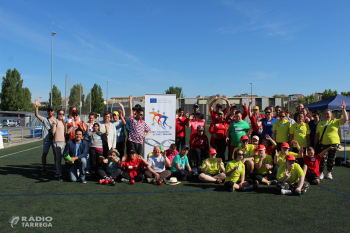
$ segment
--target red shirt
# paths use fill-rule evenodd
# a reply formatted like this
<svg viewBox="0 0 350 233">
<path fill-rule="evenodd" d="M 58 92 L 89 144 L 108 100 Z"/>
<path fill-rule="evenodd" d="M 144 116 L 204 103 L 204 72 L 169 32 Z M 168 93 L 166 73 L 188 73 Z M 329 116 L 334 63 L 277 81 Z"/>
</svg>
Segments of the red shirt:
<svg viewBox="0 0 350 233">
<path fill-rule="evenodd" d="M 232 123 L 231 122 L 235 120 L 235 116 L 232 116 L 230 115 L 226 117 L 225 122 L 228 124 Z M 243 121 L 248 114 L 248 110 L 246 106 L 244 104 L 243 108 L 242 119 L 243 119 Z"/>
<path fill-rule="evenodd" d="M 137 172 L 140 171 L 140 167 L 142 166 L 146 166 L 146 165 L 143 160 L 141 160 L 136 157 L 134 161 L 129 157 L 122 163 L 121 167 L 126 167 L 126 171 L 129 172 L 130 177 L 133 178 L 136 176 L 137 176 Z"/>
<path fill-rule="evenodd" d="M 256 120 L 255 115 L 252 114 L 250 117 L 251 125 L 252 125 L 252 129 L 254 133 L 258 133 L 260 127 L 261 129 L 262 125 L 261 124 L 259 128 L 256 124 Z M 259 114 L 259 117 L 258 122 L 259 122 L 261 118 Z"/>
<path fill-rule="evenodd" d="M 218 121 L 218 113 L 213 111 L 213 110 L 210 112 L 212 120 L 213 123 Z M 225 108 L 223 111 L 224 115 L 224 120 L 227 113 L 227 109 Z"/>
<path fill-rule="evenodd" d="M 185 117 L 180 117 L 176 118 L 176 137 L 185 137 L 185 127 L 188 123 L 189 119 Z"/>
<path fill-rule="evenodd" d="M 209 131 L 211 134 L 215 133 L 217 138 L 217 139 L 221 139 L 225 138 L 227 134 L 227 130 L 229 126 L 230 125 L 225 122 L 226 121 L 220 122 L 217 121 L 217 122 L 211 124 L 209 130 Z"/>
<path fill-rule="evenodd" d="M 320 176 L 319 167 L 319 165 L 323 158 L 318 155 L 314 155 L 314 156 L 310 158 L 309 156 L 304 156 L 304 161 L 308 168 L 313 174 L 317 174 L 317 176 Z"/>
<path fill-rule="evenodd" d="M 191 143 L 191 148 L 192 150 L 196 148 L 199 148 L 200 146 L 209 147 L 208 141 L 208 137 L 204 134 L 201 136 L 200 136 L 197 134 L 195 134 L 191 140 L 190 145 Z M 198 145 L 196 144 L 198 140 L 199 142 L 200 140 L 200 144 Z"/>
<path fill-rule="evenodd" d="M 75 128 L 74 126 L 70 134 L 69 135 L 69 141 L 75 139 L 75 131 L 78 127 L 82 129 L 84 131 L 85 131 L 83 127 L 83 123 L 81 122 L 76 122 L 75 124 Z M 67 129 L 71 128 L 72 127 L 72 123 L 70 123 L 67 125 Z"/>
</svg>

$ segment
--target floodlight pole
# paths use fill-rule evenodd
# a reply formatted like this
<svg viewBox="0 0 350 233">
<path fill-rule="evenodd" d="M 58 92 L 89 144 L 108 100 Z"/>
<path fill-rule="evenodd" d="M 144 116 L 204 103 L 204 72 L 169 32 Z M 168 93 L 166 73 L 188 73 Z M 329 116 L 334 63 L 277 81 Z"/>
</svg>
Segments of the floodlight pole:
<svg viewBox="0 0 350 233">
<path fill-rule="evenodd" d="M 107 91 L 106 104 L 106 108 L 108 112 L 108 79 L 107 82 Z"/>
<path fill-rule="evenodd" d="M 52 79 L 53 69 L 53 36 L 58 33 L 54 32 L 52 32 L 52 39 L 51 54 L 51 103 L 50 103 L 52 107 L 52 97 L 53 99 L 52 92 L 52 87 L 53 87 L 52 83 L 53 83 L 52 81 L 53 77 Z"/>
</svg>

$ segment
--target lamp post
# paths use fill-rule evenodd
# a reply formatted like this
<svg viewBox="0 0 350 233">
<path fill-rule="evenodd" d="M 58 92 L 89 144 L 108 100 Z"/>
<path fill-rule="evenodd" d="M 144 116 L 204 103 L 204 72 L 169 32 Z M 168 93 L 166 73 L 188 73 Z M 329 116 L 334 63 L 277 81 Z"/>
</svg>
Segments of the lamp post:
<svg viewBox="0 0 350 233">
<path fill-rule="evenodd" d="M 252 97 L 252 83 L 250 83 L 251 85 L 251 99 Z"/>
<path fill-rule="evenodd" d="M 52 39 L 51 54 L 51 103 L 50 103 L 52 107 L 52 79 L 53 65 L 53 36 L 58 33 L 54 32 L 52 32 Z"/>
<path fill-rule="evenodd" d="M 106 109 L 108 112 L 108 79 L 107 81 L 107 91 L 106 104 Z"/>
</svg>

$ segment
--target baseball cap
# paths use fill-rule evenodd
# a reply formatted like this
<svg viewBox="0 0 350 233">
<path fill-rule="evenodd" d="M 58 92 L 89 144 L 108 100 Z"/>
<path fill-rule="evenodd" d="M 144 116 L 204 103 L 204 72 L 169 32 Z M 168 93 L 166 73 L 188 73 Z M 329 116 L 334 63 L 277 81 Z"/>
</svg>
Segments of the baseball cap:
<svg viewBox="0 0 350 233">
<path fill-rule="evenodd" d="M 200 111 L 196 111 L 195 114 L 196 115 L 201 115 L 201 112 Z"/>
<path fill-rule="evenodd" d="M 161 152 L 164 152 L 164 146 L 162 145 L 158 145 L 159 149 L 160 147 Z"/>
<path fill-rule="evenodd" d="M 216 154 L 218 152 L 213 148 L 211 148 L 208 153 L 211 154 Z"/>
<path fill-rule="evenodd" d="M 181 148 L 183 151 L 183 149 L 188 150 L 189 150 L 189 147 L 187 145 L 183 145 Z"/>
<path fill-rule="evenodd" d="M 257 148 L 257 150 L 265 150 L 265 146 L 263 145 L 259 145 Z"/>
<path fill-rule="evenodd" d="M 204 132 L 204 127 L 200 125 L 198 126 L 197 127 L 197 131 L 201 130 L 202 131 L 203 130 Z"/>
<path fill-rule="evenodd" d="M 240 139 L 241 140 L 248 140 L 249 139 L 247 135 L 242 135 Z"/>
<path fill-rule="evenodd" d="M 231 104 L 230 109 L 236 109 L 236 106 L 233 104 Z"/>
<path fill-rule="evenodd" d="M 283 142 L 281 145 L 281 148 L 290 148 L 288 143 L 287 142 Z"/>
<path fill-rule="evenodd" d="M 194 104 L 193 107 L 194 108 L 199 108 L 199 105 L 198 104 Z"/>
<path fill-rule="evenodd" d="M 216 107 L 218 107 L 222 108 L 222 104 L 221 103 L 217 103 Z"/>
<path fill-rule="evenodd" d="M 259 141 L 259 137 L 256 135 L 255 135 L 251 138 L 254 139 L 255 139 Z"/>
<path fill-rule="evenodd" d="M 286 156 L 285 157 L 286 162 L 288 160 L 292 161 L 296 161 L 295 157 L 293 155 L 289 154 Z"/>
<path fill-rule="evenodd" d="M 223 115 L 225 114 L 221 111 L 219 111 L 218 113 L 219 115 Z"/>
<path fill-rule="evenodd" d="M 72 115 L 80 115 L 79 111 L 77 110 L 73 110 L 72 113 Z"/>
<path fill-rule="evenodd" d="M 136 104 L 135 107 L 132 108 L 132 110 L 137 110 L 142 108 L 140 104 Z"/>
<path fill-rule="evenodd" d="M 254 110 L 259 110 L 259 107 L 258 106 L 254 106 L 253 109 Z"/>
<path fill-rule="evenodd" d="M 54 111 L 54 107 L 53 106 L 49 106 L 47 109 L 47 111 Z"/>
<path fill-rule="evenodd" d="M 111 114 L 114 115 L 119 115 L 119 112 L 115 111 Z"/>
</svg>

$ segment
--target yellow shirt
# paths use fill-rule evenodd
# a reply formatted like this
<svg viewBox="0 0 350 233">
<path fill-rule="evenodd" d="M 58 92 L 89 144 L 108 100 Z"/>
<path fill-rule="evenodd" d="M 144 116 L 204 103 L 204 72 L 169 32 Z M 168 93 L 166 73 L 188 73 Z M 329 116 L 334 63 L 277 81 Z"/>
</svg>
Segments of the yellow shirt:
<svg viewBox="0 0 350 233">
<path fill-rule="evenodd" d="M 301 126 L 299 123 L 296 123 L 292 125 L 289 132 L 292 136 L 293 134 L 293 140 L 297 141 L 299 143 L 300 147 L 306 148 L 307 146 L 307 134 L 310 134 L 310 129 L 308 124 L 304 123 L 303 122 Z M 293 144 L 293 147 L 297 147 L 297 146 Z"/>
<path fill-rule="evenodd" d="M 231 181 L 235 183 L 236 183 L 239 181 L 241 181 L 241 178 L 244 174 L 245 176 L 245 165 L 240 161 L 238 162 L 234 160 L 233 160 L 229 162 L 228 162 L 226 166 L 226 170 L 224 171 L 228 172 L 235 168 L 236 167 L 238 167 L 231 175 L 226 177 L 225 180 L 225 182 Z"/>
<path fill-rule="evenodd" d="M 278 160 L 276 166 L 277 167 L 281 167 L 284 163 L 285 165 L 286 160 L 285 159 L 285 155 L 281 154 L 283 153 L 281 151 L 280 154 L 278 158 Z M 298 153 L 290 152 L 288 152 L 288 154 L 292 155 L 296 158 L 294 159 L 298 158 Z"/>
<path fill-rule="evenodd" d="M 286 181 L 287 183 L 291 185 L 297 182 L 298 182 L 300 177 L 304 176 L 303 170 L 302 169 L 298 163 L 294 163 L 294 164 L 291 170 L 289 178 Z M 284 176 L 285 171 L 287 168 L 286 164 L 284 164 L 278 169 L 276 179 L 278 180 Z"/>
<path fill-rule="evenodd" d="M 248 144 L 246 149 L 242 149 L 242 145 L 239 146 L 234 149 L 232 156 L 233 159 L 234 157 L 235 150 L 236 151 L 240 149 L 242 150 L 244 154 L 244 158 L 248 158 L 254 156 L 255 154 L 255 149 L 254 145 L 250 144 Z"/>
<path fill-rule="evenodd" d="M 273 124 L 273 131 L 276 131 L 276 142 L 279 143 L 285 142 L 289 142 L 289 137 L 288 137 L 290 126 L 291 128 L 291 123 L 287 120 L 285 120 L 282 122 L 279 120 Z"/>
<path fill-rule="evenodd" d="M 264 159 L 260 168 L 261 169 L 255 169 L 255 172 L 259 174 L 265 175 L 269 173 L 269 171 L 266 167 L 265 165 L 271 163 L 273 163 L 273 159 L 272 159 L 271 155 L 266 154 L 266 158 Z M 257 163 L 260 161 L 260 157 L 261 156 L 257 155 L 256 154 L 254 162 Z"/>
<path fill-rule="evenodd" d="M 206 166 L 206 160 L 207 160 L 211 163 L 210 164 L 207 169 L 205 173 L 212 174 L 210 175 L 215 175 L 221 173 L 220 168 L 218 164 L 219 158 L 215 158 L 212 160 L 211 161 L 209 157 L 208 159 L 207 159 L 203 160 L 202 167 L 200 168 L 205 168 Z M 221 164 L 224 165 L 223 161 Z"/>
<path fill-rule="evenodd" d="M 340 140 L 338 132 L 340 125 L 341 127 L 340 119 L 333 119 L 335 120 L 325 121 L 320 121 L 317 125 L 316 133 L 319 133 L 319 140 L 320 140 L 325 127 L 326 127 L 327 124 L 328 126 L 325 133 L 324 134 L 321 144 L 326 145 L 336 144 L 340 144 Z"/>
</svg>

